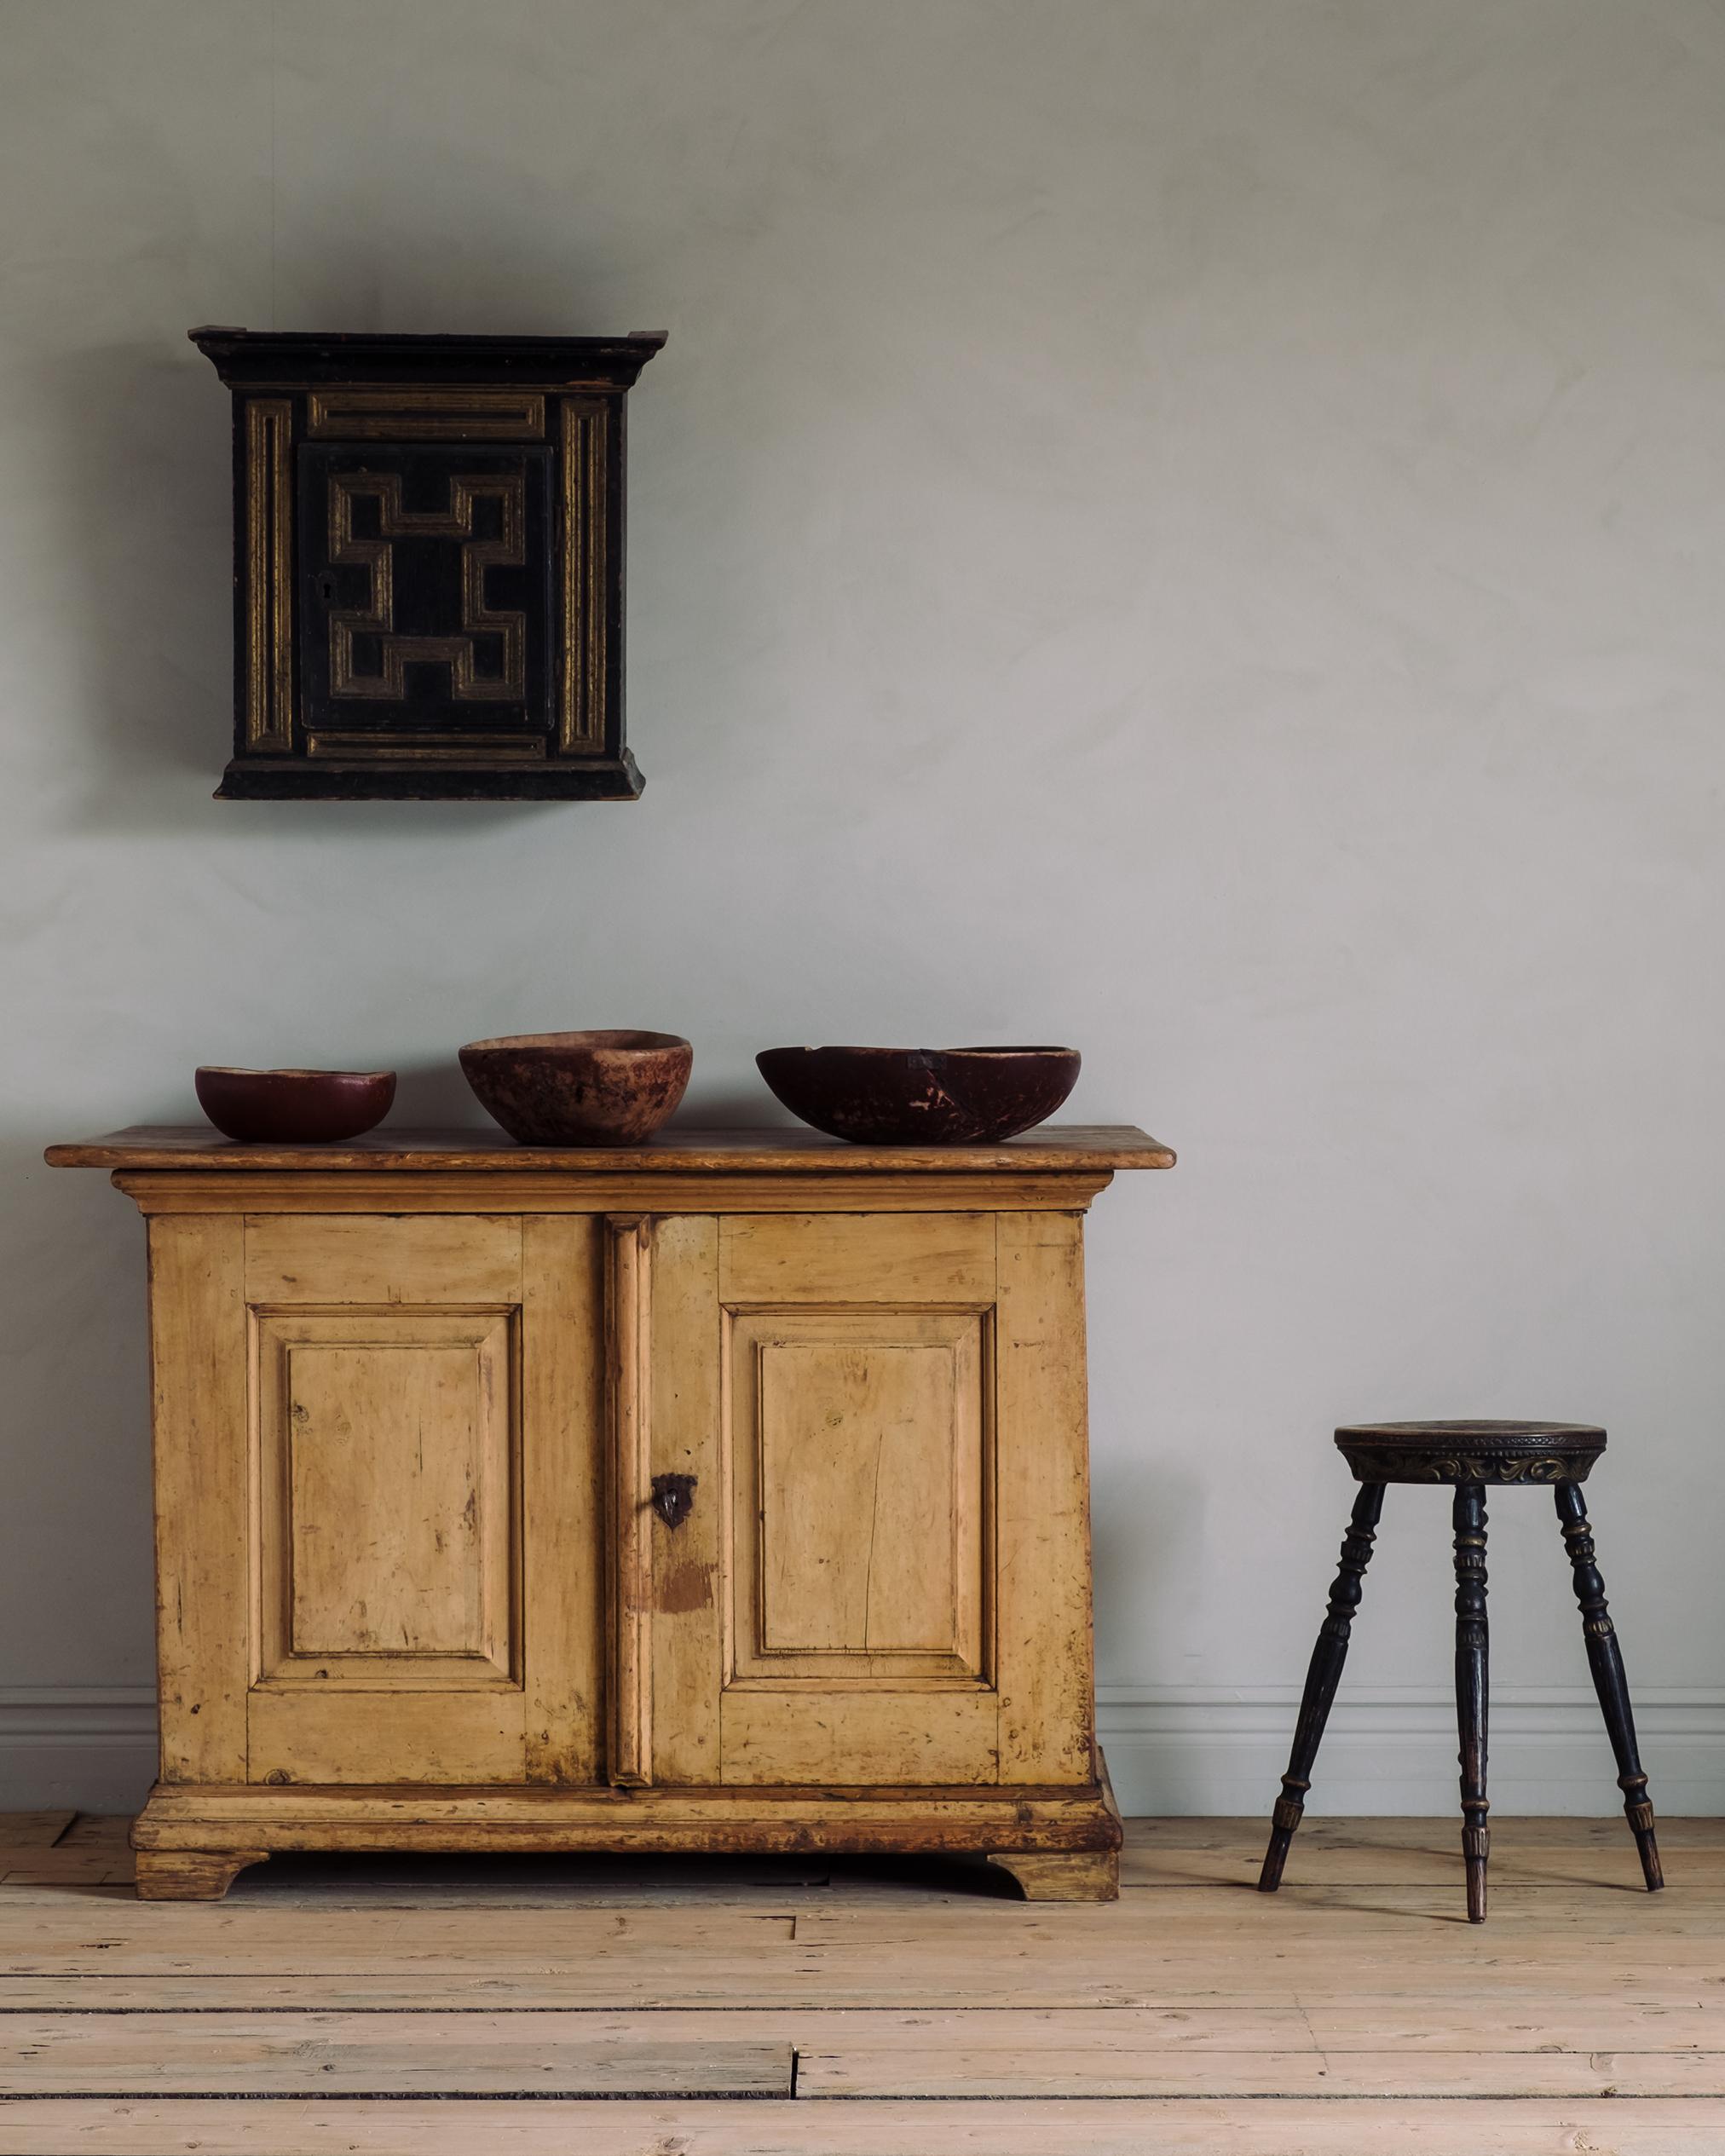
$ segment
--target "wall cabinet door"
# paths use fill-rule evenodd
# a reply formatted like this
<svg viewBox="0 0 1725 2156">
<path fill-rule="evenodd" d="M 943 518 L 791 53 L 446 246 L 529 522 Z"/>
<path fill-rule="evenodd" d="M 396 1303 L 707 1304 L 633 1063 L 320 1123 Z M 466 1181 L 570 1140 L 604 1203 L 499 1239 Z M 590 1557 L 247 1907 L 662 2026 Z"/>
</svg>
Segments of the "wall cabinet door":
<svg viewBox="0 0 1725 2156">
<path fill-rule="evenodd" d="M 751 1216 L 659 1221 L 652 1248 L 651 1473 L 695 1478 L 688 1517 L 652 1525 L 652 1778 L 661 1783 L 916 1784 L 1079 1781 L 1092 1778 L 1082 1317 L 1077 1219 L 1063 1213 Z"/>
<path fill-rule="evenodd" d="M 226 1601 L 239 1621 L 220 1652 L 245 1657 L 243 1726 L 232 1715 L 225 1778 L 268 1783 L 481 1783 L 595 1779 L 603 1582 L 598 1500 L 597 1237 L 585 1219 L 274 1215 L 216 1224 L 204 1249 L 205 1292 L 236 1262 L 239 1293 L 219 1298 L 217 1353 L 244 1372 L 244 1421 L 165 1415 L 159 1427 L 169 1496 L 164 1525 L 164 1594 L 177 1594 L 187 1579 L 180 1543 L 199 1539 L 203 1565 L 225 1570 Z M 245 1496 L 221 1523 L 196 1524 L 204 1485 Z M 186 1222 L 159 1224 L 183 1246 Z"/>
</svg>

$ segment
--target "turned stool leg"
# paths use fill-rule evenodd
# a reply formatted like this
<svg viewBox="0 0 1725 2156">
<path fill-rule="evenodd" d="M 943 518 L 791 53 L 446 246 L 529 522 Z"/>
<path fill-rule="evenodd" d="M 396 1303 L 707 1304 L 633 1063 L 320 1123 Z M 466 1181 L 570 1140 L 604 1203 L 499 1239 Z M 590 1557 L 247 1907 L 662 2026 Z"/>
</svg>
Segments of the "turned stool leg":
<svg viewBox="0 0 1725 2156">
<path fill-rule="evenodd" d="M 1272 1830 L 1259 1880 L 1259 1891 L 1273 1892 L 1279 1886 L 1291 1839 L 1301 1819 L 1312 1770 L 1346 1660 L 1353 1616 L 1361 1600 L 1363 1576 L 1369 1562 L 1383 1500 L 1384 1484 L 1365 1482 L 1358 1490 L 1327 1610 L 1310 1662 L 1289 1765 L 1272 1814 Z"/>
<path fill-rule="evenodd" d="M 1627 1819 L 1636 1840 L 1647 1890 L 1657 1891 L 1664 1885 L 1655 1836 L 1653 1810 L 1647 1794 L 1647 1778 L 1641 1767 L 1624 1668 L 1607 1605 L 1582 1490 L 1574 1481 L 1555 1485 L 1556 1508 L 1573 1573 L 1575 1592 L 1583 1616 L 1584 1640 L 1593 1680 L 1616 1760 Z"/>
<path fill-rule="evenodd" d="M 1486 1510 L 1484 1486 L 1477 1483 L 1457 1485 L 1453 1503 L 1457 1633 L 1455 1679 L 1460 1747 L 1461 1786 L 1468 1922 L 1483 1923 L 1486 1913 L 1486 1873 L 1490 1840 L 1487 1814 L 1488 1630 L 1486 1611 Z"/>
</svg>

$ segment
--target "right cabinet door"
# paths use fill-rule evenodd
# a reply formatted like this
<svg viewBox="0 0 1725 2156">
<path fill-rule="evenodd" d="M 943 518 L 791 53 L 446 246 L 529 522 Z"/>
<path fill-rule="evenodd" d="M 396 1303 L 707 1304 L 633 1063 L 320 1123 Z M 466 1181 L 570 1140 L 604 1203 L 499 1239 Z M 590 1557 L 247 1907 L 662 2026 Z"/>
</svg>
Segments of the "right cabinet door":
<svg viewBox="0 0 1725 2156">
<path fill-rule="evenodd" d="M 1093 1778 L 1081 1223 L 1068 1213 L 757 1215 L 661 1220 L 654 1235 L 650 1424 L 652 1472 L 696 1478 L 687 1518 L 652 1528 L 654 1780 L 754 1784 L 937 1785 L 1085 1782 Z"/>
</svg>

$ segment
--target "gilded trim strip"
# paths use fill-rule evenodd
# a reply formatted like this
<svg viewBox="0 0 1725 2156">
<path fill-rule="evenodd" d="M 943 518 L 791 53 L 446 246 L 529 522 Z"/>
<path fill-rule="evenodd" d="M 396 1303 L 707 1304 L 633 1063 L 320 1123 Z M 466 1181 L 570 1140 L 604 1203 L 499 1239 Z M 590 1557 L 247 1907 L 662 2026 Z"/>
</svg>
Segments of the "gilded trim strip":
<svg viewBox="0 0 1725 2156">
<path fill-rule="evenodd" d="M 245 735 L 249 750 L 287 752 L 291 742 L 292 677 L 290 624 L 292 493 L 290 465 L 291 405 L 286 402 L 251 399 L 245 404 L 246 607 L 247 654 Z"/>
<path fill-rule="evenodd" d="M 316 387 L 308 392 L 308 430 L 312 438 L 361 440 L 532 441 L 545 438 L 546 403 L 543 394 L 444 387 Z"/>
<path fill-rule="evenodd" d="M 563 611 L 558 747 L 563 754 L 595 754 L 603 750 L 609 671 L 607 606 L 606 506 L 609 481 L 609 406 L 605 401 L 568 400 L 562 404 Z"/>
<path fill-rule="evenodd" d="M 502 734 L 452 735 L 448 734 L 411 735 L 378 730 L 361 732 L 314 732 L 308 736 L 308 755 L 316 760 L 344 759 L 372 763 L 392 761 L 439 761 L 484 764 L 503 762 L 543 761 L 546 743 L 541 735 L 522 737 Z"/>
</svg>

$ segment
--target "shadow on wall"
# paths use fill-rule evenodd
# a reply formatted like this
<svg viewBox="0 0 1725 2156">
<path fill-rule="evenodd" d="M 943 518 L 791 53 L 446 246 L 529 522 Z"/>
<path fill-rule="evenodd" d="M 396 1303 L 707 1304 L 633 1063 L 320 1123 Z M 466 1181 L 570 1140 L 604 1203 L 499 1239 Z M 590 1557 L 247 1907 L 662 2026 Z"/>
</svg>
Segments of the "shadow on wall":
<svg viewBox="0 0 1725 2156">
<path fill-rule="evenodd" d="M 94 825 L 129 829 L 155 820 L 191 776 L 211 787 L 227 752 L 231 707 L 231 571 L 228 427 L 222 394 L 189 346 L 182 355 L 153 343 L 87 350 L 59 357 L 37 385 L 56 434 L 52 464 L 61 481 L 48 497 L 41 542 L 59 554 L 53 586 L 66 593 L 66 643 L 84 674 L 73 718 L 87 729 Z"/>
<path fill-rule="evenodd" d="M 1199 1562 L 1203 1547 L 1203 1482 L 1199 1475 L 1159 1461 L 1118 1472 L 1093 1467 L 1092 1536 L 1096 1607 L 1108 1613 L 1108 1633 L 1116 1640 L 1140 1642 L 1180 1636 L 1186 1623 L 1180 1607 L 1188 1567 Z M 1157 1808 L 1172 1812 L 1205 1809 L 1197 1782 L 1186 1784 L 1180 1769 L 1191 1748 L 1172 1746 L 1159 1769 Z M 1110 1674 L 1099 1665 L 1098 1685 L 1106 1690 Z"/>
<path fill-rule="evenodd" d="M 0 1449 L 6 1463 L 6 1502 L 1 1514 L 9 1663 L 39 1683 L 147 1680 L 153 1658 L 148 1368 L 142 1221 L 101 1173 L 49 1169 L 41 1159 L 44 1144 L 75 1133 L 59 1127 L 0 1140 L 0 1202 L 9 1231 L 0 1248 L 0 1297 L 6 1312 L 4 1404 Z"/>
<path fill-rule="evenodd" d="M 75 829 L 99 836 L 152 832 L 173 837 L 287 827 L 297 837 L 450 839 L 558 812 L 557 804 L 212 804 L 211 798 L 231 749 L 234 699 L 230 395 L 194 350 L 148 343 L 72 353 L 44 371 L 37 389 L 54 435 L 49 462 L 56 476 L 36 543 L 55 558 L 44 587 L 62 593 L 61 643 L 83 680 L 67 703 L 66 723 L 84 729 L 84 746 L 67 749 L 88 783 L 72 815 Z"/>
</svg>

